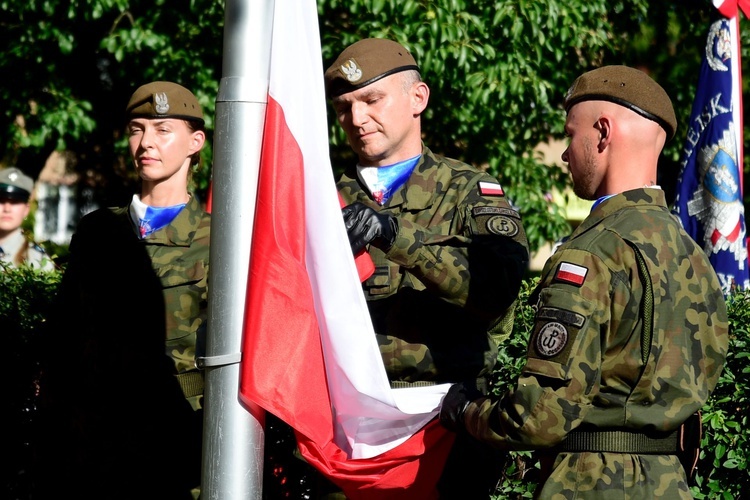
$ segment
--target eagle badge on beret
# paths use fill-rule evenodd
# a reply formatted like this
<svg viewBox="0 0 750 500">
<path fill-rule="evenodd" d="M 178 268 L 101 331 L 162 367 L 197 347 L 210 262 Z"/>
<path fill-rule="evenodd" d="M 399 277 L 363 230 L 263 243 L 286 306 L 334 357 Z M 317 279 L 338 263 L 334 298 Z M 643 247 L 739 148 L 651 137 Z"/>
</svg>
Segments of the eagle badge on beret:
<svg viewBox="0 0 750 500">
<path fill-rule="evenodd" d="M 166 92 L 163 92 L 154 94 L 154 107 L 155 111 L 159 114 L 166 114 L 169 110 L 168 98 Z"/>
<path fill-rule="evenodd" d="M 356 63 L 353 59 L 349 59 L 345 64 L 341 65 L 340 69 L 346 78 L 349 82 L 355 82 L 359 81 L 362 77 L 363 73 Z"/>
</svg>

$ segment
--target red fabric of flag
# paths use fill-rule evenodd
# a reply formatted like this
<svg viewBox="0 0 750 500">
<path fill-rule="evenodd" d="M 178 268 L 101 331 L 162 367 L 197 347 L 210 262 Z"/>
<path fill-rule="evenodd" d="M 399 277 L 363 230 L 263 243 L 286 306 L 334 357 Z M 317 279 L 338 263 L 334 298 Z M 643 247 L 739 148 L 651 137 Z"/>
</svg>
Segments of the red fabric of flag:
<svg viewBox="0 0 750 500">
<path fill-rule="evenodd" d="M 317 11 L 315 0 L 277 0 L 274 4 L 269 91 L 263 135 L 253 231 L 240 370 L 240 400 L 253 402 L 294 428 L 301 454 L 352 499 L 412 498 L 427 499 L 435 497 L 435 486 L 455 437 L 434 419 L 446 386 L 391 390 L 386 376 L 359 281 L 371 271 L 356 268 L 346 236 L 328 153 L 328 132 Z"/>
<path fill-rule="evenodd" d="M 269 97 L 262 150 L 247 299 L 246 334 L 243 345 L 241 394 L 283 420 L 296 430 L 300 450 L 308 461 L 335 483 L 352 499 L 381 498 L 434 498 L 436 484 L 455 436 L 433 421 L 395 449 L 369 459 L 352 460 L 333 441 L 333 421 L 315 309 L 305 263 L 304 190 L 302 185 L 304 162 L 301 152 L 286 125 L 281 107 Z"/>
</svg>

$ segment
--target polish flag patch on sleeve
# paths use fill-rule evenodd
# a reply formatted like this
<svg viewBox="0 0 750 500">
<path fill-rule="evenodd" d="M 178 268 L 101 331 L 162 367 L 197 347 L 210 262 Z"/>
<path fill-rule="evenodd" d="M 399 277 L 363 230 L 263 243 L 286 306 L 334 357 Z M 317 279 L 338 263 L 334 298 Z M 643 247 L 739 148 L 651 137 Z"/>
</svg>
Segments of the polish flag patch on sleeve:
<svg viewBox="0 0 750 500">
<path fill-rule="evenodd" d="M 504 196 L 504 192 L 500 184 L 484 181 L 480 181 L 478 184 L 479 191 L 481 195 L 486 196 Z"/>
<path fill-rule="evenodd" d="M 557 269 L 555 276 L 555 280 L 580 286 L 584 283 L 588 268 L 567 262 L 562 262 Z"/>
</svg>

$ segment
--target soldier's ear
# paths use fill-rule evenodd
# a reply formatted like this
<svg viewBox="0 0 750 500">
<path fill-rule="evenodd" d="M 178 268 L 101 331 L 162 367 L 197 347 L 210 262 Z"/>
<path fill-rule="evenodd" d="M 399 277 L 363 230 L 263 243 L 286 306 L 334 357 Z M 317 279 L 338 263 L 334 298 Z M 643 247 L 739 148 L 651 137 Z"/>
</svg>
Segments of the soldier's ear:
<svg viewBox="0 0 750 500">
<path fill-rule="evenodd" d="M 411 96 L 412 105 L 414 116 L 419 115 L 423 112 L 427 105 L 429 100 L 430 90 L 428 86 L 425 82 L 420 81 L 413 84 L 410 94 Z"/>
<path fill-rule="evenodd" d="M 192 131 L 190 152 L 189 156 L 201 150 L 205 142 L 206 137 L 205 133 L 201 130 Z"/>
<path fill-rule="evenodd" d="M 603 151 L 609 144 L 611 140 L 612 134 L 612 119 L 607 115 L 602 114 L 596 121 L 595 126 L 599 133 L 599 139 L 597 145 L 599 152 Z"/>
</svg>

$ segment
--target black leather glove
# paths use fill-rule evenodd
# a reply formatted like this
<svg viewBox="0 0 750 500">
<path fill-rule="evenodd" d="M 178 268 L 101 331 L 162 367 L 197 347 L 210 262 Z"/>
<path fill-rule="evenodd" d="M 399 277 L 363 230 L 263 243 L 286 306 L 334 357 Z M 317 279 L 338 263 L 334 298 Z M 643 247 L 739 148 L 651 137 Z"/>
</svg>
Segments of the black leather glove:
<svg viewBox="0 0 750 500">
<path fill-rule="evenodd" d="M 397 225 L 394 217 L 386 214 L 382 214 L 358 201 L 343 208 L 342 212 L 352 251 L 356 255 L 370 242 L 384 251 L 392 246 L 396 235 Z"/>
<path fill-rule="evenodd" d="M 483 394 L 476 388 L 475 384 L 470 384 L 458 383 L 451 386 L 448 392 L 444 397 L 440 409 L 439 418 L 442 425 L 448 429 L 457 432 L 465 428 L 464 418 L 464 414 L 469 403 L 476 399 L 483 397 Z"/>
</svg>

